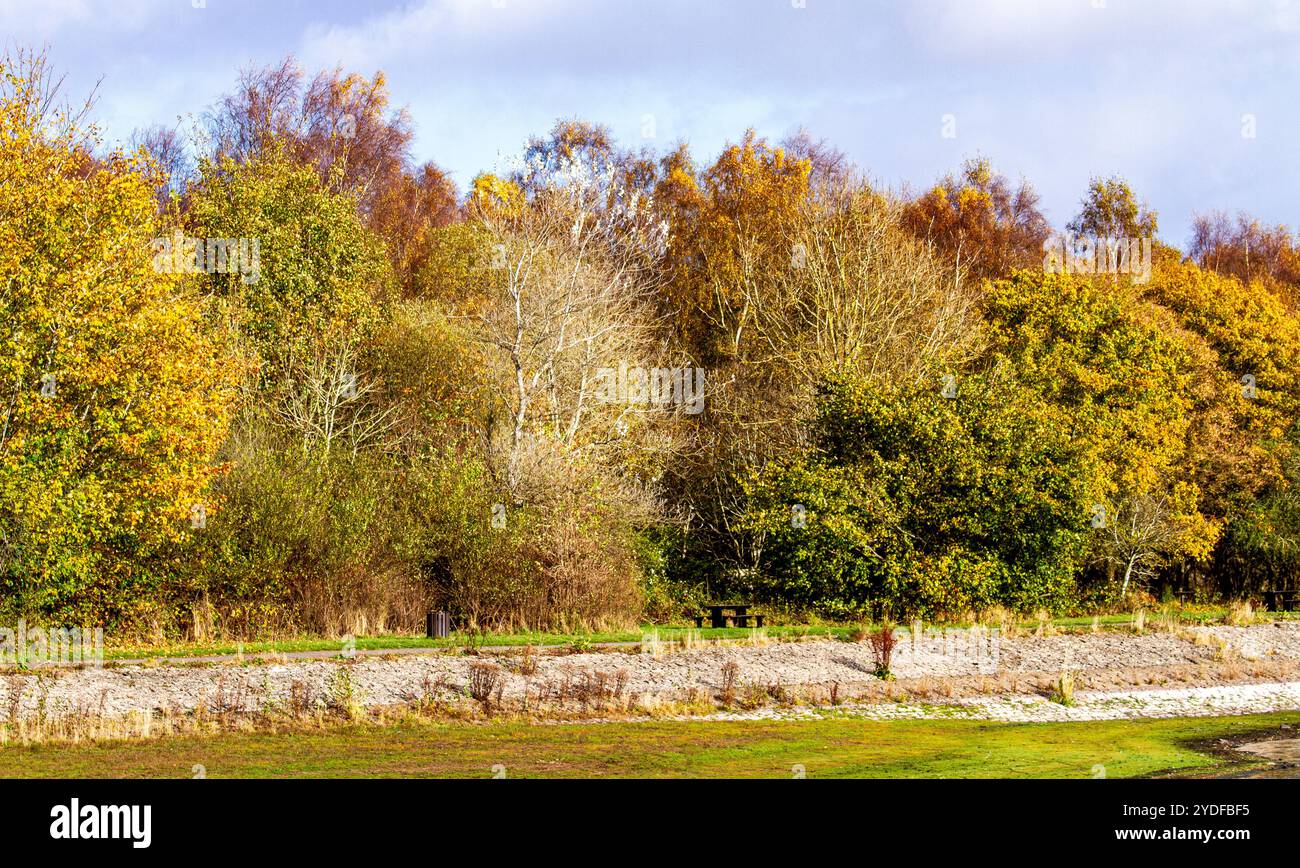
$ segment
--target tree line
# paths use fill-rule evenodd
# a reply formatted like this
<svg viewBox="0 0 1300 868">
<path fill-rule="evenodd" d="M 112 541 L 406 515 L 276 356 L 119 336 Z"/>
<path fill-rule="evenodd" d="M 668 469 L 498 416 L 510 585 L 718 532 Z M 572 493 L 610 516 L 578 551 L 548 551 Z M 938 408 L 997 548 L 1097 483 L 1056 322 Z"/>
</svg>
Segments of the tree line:
<svg viewBox="0 0 1300 868">
<path fill-rule="evenodd" d="M 1062 267 L 1049 267 L 1054 233 L 1032 188 L 975 157 L 919 194 L 876 187 L 834 147 L 801 132 L 775 144 L 749 131 L 705 163 L 684 142 L 663 152 L 622 147 L 601 125 L 565 119 L 461 192 L 437 165 L 412 160 L 413 120 L 391 105 L 386 80 L 333 69 L 309 76 L 292 60 L 243 72 L 231 93 L 181 125 L 140 130 L 126 146 L 103 143 L 86 103 L 66 100 L 41 53 L 12 51 L 0 64 L 0 615 L 96 624 L 143 636 L 238 637 L 415 630 L 432 607 L 477 627 L 582 628 L 671 619 L 703 601 L 737 597 L 822 617 L 955 617 L 996 606 L 1025 611 L 1090 611 L 1182 591 L 1212 599 L 1295 587 L 1300 258 L 1295 234 L 1244 215 L 1199 214 L 1185 251 L 1160 239 L 1158 217 L 1120 177 L 1095 178 L 1068 227 Z M 1100 266 L 1122 240 L 1145 243 L 1147 271 Z"/>
</svg>

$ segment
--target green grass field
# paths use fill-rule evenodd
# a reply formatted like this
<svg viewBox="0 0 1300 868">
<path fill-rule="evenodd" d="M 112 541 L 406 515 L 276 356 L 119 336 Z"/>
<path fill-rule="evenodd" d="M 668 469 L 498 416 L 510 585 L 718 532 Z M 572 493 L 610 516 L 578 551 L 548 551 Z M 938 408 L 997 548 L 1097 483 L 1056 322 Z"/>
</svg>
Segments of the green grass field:
<svg viewBox="0 0 1300 868">
<path fill-rule="evenodd" d="M 1040 778 L 1091 778 L 1103 767 L 1106 778 L 1175 774 L 1223 774 L 1251 766 L 1197 749 L 1196 742 L 1300 725 L 1300 712 L 1239 717 L 1055 724 L 1004 724 L 961 721 L 913 721 L 881 722 L 833 718 L 813 721 L 677 722 L 564 725 L 415 723 L 388 727 L 361 726 L 291 733 L 250 733 L 113 743 L 0 748 L 0 777 L 192 777 L 200 765 L 208 777 L 434 777 L 489 778 L 502 771 L 510 778 L 573 777 L 690 777 L 790 778 L 802 767 L 808 778 Z"/>
<path fill-rule="evenodd" d="M 457 633 L 446 639 L 428 639 L 421 636 L 387 636 L 355 637 L 355 647 L 359 650 L 390 650 L 420 648 L 461 648 L 474 646 L 545 647 L 610 643 L 636 643 L 656 632 L 661 641 L 681 640 L 688 633 L 701 640 L 738 640 L 750 637 L 753 631 L 741 628 L 695 630 L 683 625 L 644 625 L 637 630 L 578 633 Z M 273 654 L 278 653 L 342 651 L 339 639 L 303 638 L 264 642 L 169 643 L 158 645 L 121 644 L 105 647 L 105 660 Z M 772 639 L 806 637 L 845 638 L 859 628 L 855 625 L 777 625 L 764 627 L 763 634 Z M 1222 609 L 1196 609 L 1177 612 L 1180 622 L 1191 624 L 1221 621 L 1227 611 Z M 1047 623 L 1062 629 L 1084 629 L 1093 623 L 1093 616 L 1055 618 Z M 1121 628 L 1132 623 L 1132 614 L 1120 613 L 1097 616 L 1098 625 L 1108 628 Z M 1039 621 L 1027 620 L 1018 624 L 1020 629 L 1031 630 L 1039 626 Z M 1297 613 L 1273 613 L 1262 617 L 1281 619 L 1297 617 Z M 930 626 L 961 628 L 970 624 L 950 623 Z M 1148 624 L 1155 614 L 1148 612 Z"/>
</svg>

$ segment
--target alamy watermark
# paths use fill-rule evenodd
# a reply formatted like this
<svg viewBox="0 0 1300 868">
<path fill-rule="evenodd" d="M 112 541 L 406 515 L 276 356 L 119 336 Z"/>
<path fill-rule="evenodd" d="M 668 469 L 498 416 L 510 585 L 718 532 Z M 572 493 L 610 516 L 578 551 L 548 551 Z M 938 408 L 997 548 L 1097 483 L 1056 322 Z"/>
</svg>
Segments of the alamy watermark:
<svg viewBox="0 0 1300 868">
<path fill-rule="evenodd" d="M 899 642 L 894 651 L 894 663 L 906 661 L 922 667 L 932 666 L 934 657 L 943 657 L 958 661 L 965 667 L 981 675 L 995 674 L 999 671 L 1002 636 L 1000 629 L 977 626 L 963 629 L 957 628 L 927 628 L 918 624 L 907 630 L 905 640 Z"/>
<path fill-rule="evenodd" d="M 153 267 L 157 273 L 180 274 L 239 274 L 245 284 L 256 284 L 260 278 L 260 240 L 255 238 L 224 239 L 220 238 L 191 238 L 176 230 L 171 235 L 152 239 Z"/>
<path fill-rule="evenodd" d="M 705 407 L 705 369 L 685 367 L 675 368 L 650 368 L 631 366 L 624 362 L 616 368 L 601 368 L 597 372 L 596 400 L 603 403 L 656 407 L 679 407 L 687 414 L 694 415 L 702 413 Z"/>
<path fill-rule="evenodd" d="M 0 665 L 30 667 L 47 665 L 102 666 L 104 661 L 102 628 L 88 629 L 78 628 L 29 628 L 24 619 L 19 621 L 16 628 L 0 626 Z"/>
<path fill-rule="evenodd" d="M 1092 237 L 1068 234 L 1052 236 L 1044 242 L 1044 270 L 1048 273 L 1129 275 L 1135 285 L 1149 282 L 1151 274 L 1152 239 L 1148 237 L 1140 238 L 1126 238 Z"/>
<path fill-rule="evenodd" d="M 81 804 L 80 799 L 73 796 L 68 805 L 54 805 L 50 811 L 51 822 L 49 831 L 51 839 L 60 840 L 88 839 L 93 840 L 130 840 L 134 849 L 148 849 L 151 843 L 151 805 L 113 805 Z"/>
</svg>

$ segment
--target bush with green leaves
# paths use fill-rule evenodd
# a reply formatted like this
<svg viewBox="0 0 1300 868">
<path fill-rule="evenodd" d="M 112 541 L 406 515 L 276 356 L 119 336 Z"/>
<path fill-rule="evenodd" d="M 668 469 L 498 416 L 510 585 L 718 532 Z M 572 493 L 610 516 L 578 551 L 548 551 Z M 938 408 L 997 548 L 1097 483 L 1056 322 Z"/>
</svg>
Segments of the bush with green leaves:
<svg viewBox="0 0 1300 868">
<path fill-rule="evenodd" d="M 205 273 L 202 280 L 217 299 L 222 301 L 248 341 L 250 353 L 263 364 L 262 383 L 278 382 L 317 358 L 322 350 L 356 346 L 382 320 L 385 306 L 393 290 L 393 278 L 382 240 L 366 229 L 352 195 L 332 192 L 311 166 L 293 162 L 280 147 L 270 146 L 245 163 L 226 158 L 204 161 L 186 213 L 187 232 L 198 239 L 246 239 L 257 244 L 259 262 L 255 273 Z"/>
<path fill-rule="evenodd" d="M 225 435 L 235 395 L 235 366 L 224 331 L 205 319 L 206 300 L 184 281 L 152 269 L 149 240 L 158 229 L 147 163 L 117 150 L 96 160 L 88 154 L 93 134 L 60 109 L 43 59 L 0 57 L 0 324 L 0 618 L 48 619 L 49 623 L 111 626 L 148 616 L 156 600 L 159 578 L 143 561 L 187 532 L 192 510 L 204 505 L 211 461 Z"/>
<path fill-rule="evenodd" d="M 812 432 L 813 447 L 805 454 L 765 467 L 745 482 L 748 505 L 743 524 L 763 553 L 753 592 L 762 599 L 842 617 L 864 613 L 898 618 L 952 614 L 996 604 L 1020 609 L 1068 607 L 1084 550 L 1087 517 L 1081 483 L 1082 458 L 1062 428 L 1038 413 L 1030 396 L 1008 377 L 995 373 L 964 378 L 955 398 L 945 398 L 937 384 L 893 386 L 861 382 L 829 382 L 820 389 Z"/>
</svg>

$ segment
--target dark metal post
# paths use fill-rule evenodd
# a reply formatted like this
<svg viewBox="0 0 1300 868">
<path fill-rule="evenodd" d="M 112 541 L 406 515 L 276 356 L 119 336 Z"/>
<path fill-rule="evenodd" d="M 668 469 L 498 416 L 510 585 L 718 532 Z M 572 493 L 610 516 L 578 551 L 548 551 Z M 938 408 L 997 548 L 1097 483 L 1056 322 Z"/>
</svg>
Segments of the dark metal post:
<svg viewBox="0 0 1300 868">
<path fill-rule="evenodd" d="M 441 612 L 429 612 L 426 616 L 426 638 L 447 638 L 450 633 L 450 617 L 448 613 L 439 611 Z"/>
</svg>

